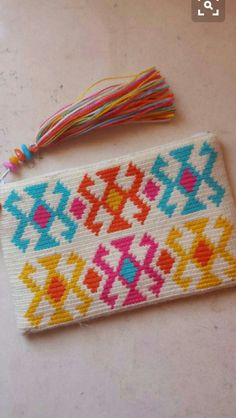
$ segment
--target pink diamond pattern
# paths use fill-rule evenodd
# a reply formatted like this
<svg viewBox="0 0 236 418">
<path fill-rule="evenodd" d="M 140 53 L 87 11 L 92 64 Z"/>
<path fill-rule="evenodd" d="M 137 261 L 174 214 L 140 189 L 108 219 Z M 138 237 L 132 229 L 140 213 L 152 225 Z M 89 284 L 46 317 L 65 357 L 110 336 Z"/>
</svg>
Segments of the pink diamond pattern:
<svg viewBox="0 0 236 418">
<path fill-rule="evenodd" d="M 188 193 L 192 192 L 195 186 L 197 179 L 198 178 L 194 175 L 192 173 L 189 169 L 185 169 L 182 174 L 182 176 L 179 183 Z"/>
<path fill-rule="evenodd" d="M 160 189 L 160 186 L 156 185 L 154 181 L 153 183 L 153 180 L 149 180 L 146 184 L 145 188 L 144 189 L 144 193 L 148 198 L 150 201 L 154 201 Z"/>
<path fill-rule="evenodd" d="M 70 210 L 70 211 L 78 220 L 82 218 L 84 211 L 86 207 L 86 206 L 79 198 L 75 198 L 72 203 Z"/>
<path fill-rule="evenodd" d="M 51 213 L 49 212 L 47 208 L 46 209 L 43 205 L 39 205 L 34 214 L 33 218 L 34 222 L 42 228 L 42 229 L 47 227 L 47 225 L 51 217 Z"/>
</svg>

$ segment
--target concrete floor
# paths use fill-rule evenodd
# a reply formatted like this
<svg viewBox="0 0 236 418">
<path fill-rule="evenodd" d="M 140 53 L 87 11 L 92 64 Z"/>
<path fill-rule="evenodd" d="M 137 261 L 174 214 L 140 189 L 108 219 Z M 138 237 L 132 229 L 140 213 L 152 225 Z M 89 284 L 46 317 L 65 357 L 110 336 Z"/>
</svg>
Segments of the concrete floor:
<svg viewBox="0 0 236 418">
<path fill-rule="evenodd" d="M 79 94 L 83 89 L 96 80 L 105 76 L 137 72 L 151 65 L 157 65 L 166 76 L 176 95 L 178 114 L 175 121 L 169 125 L 131 126 L 97 132 L 82 138 L 78 142 L 52 150 L 36 163 L 35 167 L 22 170 L 20 177 L 24 178 L 58 169 L 77 166 L 178 139 L 200 131 L 210 130 L 216 132 L 221 140 L 234 193 L 236 193 L 236 133 L 235 114 L 236 92 L 236 4 L 234 0 L 228 0 L 226 6 L 226 19 L 224 23 L 192 23 L 190 0 L 51 0 L 1 0 L 0 7 L 0 150 L 1 160 L 5 160 L 16 145 L 33 141 L 39 125 L 46 117 Z M 236 409 L 236 292 L 234 288 L 204 296 L 174 302 L 93 322 L 82 328 L 75 326 L 29 337 L 22 337 L 17 331 L 7 275 L 1 258 L 0 286 L 0 417 L 5 418 L 84 418 L 116 418 L 120 417 L 135 418 L 234 418 Z"/>
</svg>

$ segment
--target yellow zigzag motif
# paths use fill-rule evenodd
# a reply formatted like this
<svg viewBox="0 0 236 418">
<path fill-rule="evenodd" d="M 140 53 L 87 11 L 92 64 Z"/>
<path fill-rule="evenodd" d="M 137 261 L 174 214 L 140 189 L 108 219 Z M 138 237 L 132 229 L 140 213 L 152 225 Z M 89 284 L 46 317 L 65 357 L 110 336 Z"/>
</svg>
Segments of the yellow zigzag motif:
<svg viewBox="0 0 236 418">
<path fill-rule="evenodd" d="M 92 299 L 77 283 L 83 269 L 86 264 L 84 260 L 72 252 L 66 260 L 66 265 L 75 265 L 70 281 L 58 271 L 58 266 L 62 256 L 60 254 L 56 254 L 38 259 L 39 264 L 47 270 L 47 276 L 44 286 L 39 286 L 34 279 L 30 276 L 38 271 L 34 266 L 27 262 L 24 267 L 19 279 L 23 281 L 26 286 L 35 294 L 33 299 L 25 315 L 25 316 L 31 323 L 35 327 L 39 326 L 43 318 L 43 314 L 36 314 L 36 311 L 44 297 L 54 309 L 54 311 L 47 325 L 54 325 L 73 320 L 73 316 L 63 307 L 70 291 L 74 292 L 78 299 L 81 303 L 75 308 L 83 315 L 86 314 L 91 304 Z"/>
<path fill-rule="evenodd" d="M 192 263 L 199 268 L 202 273 L 200 280 L 196 286 L 197 289 L 204 289 L 218 285 L 223 281 L 213 273 L 213 268 L 215 260 L 219 257 L 223 259 L 230 266 L 221 273 L 235 280 L 236 276 L 236 260 L 226 248 L 231 237 L 233 229 L 233 225 L 226 219 L 220 216 L 216 220 L 214 227 L 216 229 L 222 229 L 221 235 L 217 244 L 214 244 L 204 233 L 209 220 L 208 218 L 203 218 L 185 223 L 184 227 L 191 231 L 195 236 L 190 246 L 189 250 L 185 250 L 182 245 L 178 241 L 182 238 L 183 234 L 180 230 L 174 227 L 170 232 L 167 239 L 166 244 L 179 255 L 180 259 L 172 279 L 182 288 L 187 289 L 192 281 L 192 277 L 184 277 L 184 273 L 188 264 Z"/>
</svg>

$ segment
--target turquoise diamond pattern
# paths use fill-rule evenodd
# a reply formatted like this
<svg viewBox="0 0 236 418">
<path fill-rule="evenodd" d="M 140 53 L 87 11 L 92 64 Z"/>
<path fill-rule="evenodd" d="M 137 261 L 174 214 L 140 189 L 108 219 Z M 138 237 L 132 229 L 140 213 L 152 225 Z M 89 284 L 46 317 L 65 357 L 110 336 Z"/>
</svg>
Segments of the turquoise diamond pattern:
<svg viewBox="0 0 236 418">
<path fill-rule="evenodd" d="M 205 183 L 211 190 L 206 198 L 207 201 L 211 201 L 215 206 L 219 206 L 225 194 L 225 190 L 214 178 L 212 173 L 218 154 L 212 146 L 205 142 L 202 146 L 199 152 L 199 156 L 203 157 L 206 161 L 202 171 L 198 171 L 191 163 L 191 156 L 194 149 L 194 144 L 189 145 L 170 151 L 169 155 L 172 157 L 174 162 L 178 162 L 180 165 L 179 171 L 176 178 L 172 178 L 166 173 L 169 163 L 163 156 L 158 155 L 154 164 L 151 170 L 151 172 L 159 182 L 163 184 L 164 188 L 164 191 L 157 207 L 169 217 L 172 217 L 179 205 L 171 202 L 172 195 L 176 189 L 178 191 L 185 197 L 185 204 L 181 212 L 182 215 L 186 215 L 192 213 L 201 211 L 207 208 L 207 204 L 201 201 L 198 194 L 202 183 Z"/>
<path fill-rule="evenodd" d="M 51 230 L 56 218 L 65 226 L 60 234 L 66 241 L 71 242 L 76 232 L 78 225 L 65 212 L 70 195 L 70 191 L 64 186 L 62 182 L 57 181 L 53 190 L 53 194 L 61 196 L 58 204 L 56 208 L 52 208 L 47 202 L 44 196 L 48 186 L 47 182 L 25 187 L 24 192 L 33 199 L 34 202 L 29 213 L 25 213 L 20 207 L 19 202 L 21 202 L 22 198 L 14 189 L 8 197 L 3 207 L 9 212 L 19 221 L 15 232 L 12 238 L 12 243 L 23 252 L 25 252 L 30 244 L 31 240 L 30 238 L 24 238 L 26 228 L 31 225 L 37 232 L 39 236 L 34 248 L 37 251 L 56 247 L 60 245 L 60 240 L 51 235 Z M 44 214 L 43 221 L 36 220 L 36 213 L 38 217 L 39 210 L 40 208 L 41 215 Z"/>
<path fill-rule="evenodd" d="M 131 258 L 125 258 L 121 269 L 120 274 L 127 283 L 129 283 L 129 284 L 134 282 L 136 274 L 138 269 L 136 268 L 134 264 L 130 259 Z"/>
</svg>

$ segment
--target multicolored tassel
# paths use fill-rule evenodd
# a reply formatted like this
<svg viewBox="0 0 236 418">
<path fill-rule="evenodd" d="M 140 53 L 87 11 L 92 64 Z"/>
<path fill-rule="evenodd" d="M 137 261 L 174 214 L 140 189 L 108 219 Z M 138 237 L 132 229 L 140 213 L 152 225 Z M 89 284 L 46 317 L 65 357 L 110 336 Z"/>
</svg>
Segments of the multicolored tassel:
<svg viewBox="0 0 236 418">
<path fill-rule="evenodd" d="M 31 159 L 38 150 L 59 142 L 67 140 L 71 137 L 79 136 L 95 129 L 110 126 L 115 126 L 126 123 L 141 122 L 168 122 L 175 116 L 174 95 L 170 92 L 169 87 L 165 80 L 157 69 L 153 67 L 133 76 L 123 77 L 114 77 L 101 80 L 90 87 L 74 102 L 66 106 L 50 117 L 43 123 L 36 137 L 35 143 L 29 146 L 23 144 L 20 149 L 18 148 L 14 150 L 14 154 L 3 164 L 7 171 L 2 178 L 10 171 L 15 172 L 20 164 Z M 87 93 L 99 83 L 109 80 L 120 78 L 132 78 L 129 82 L 116 83 L 88 96 Z"/>
</svg>

